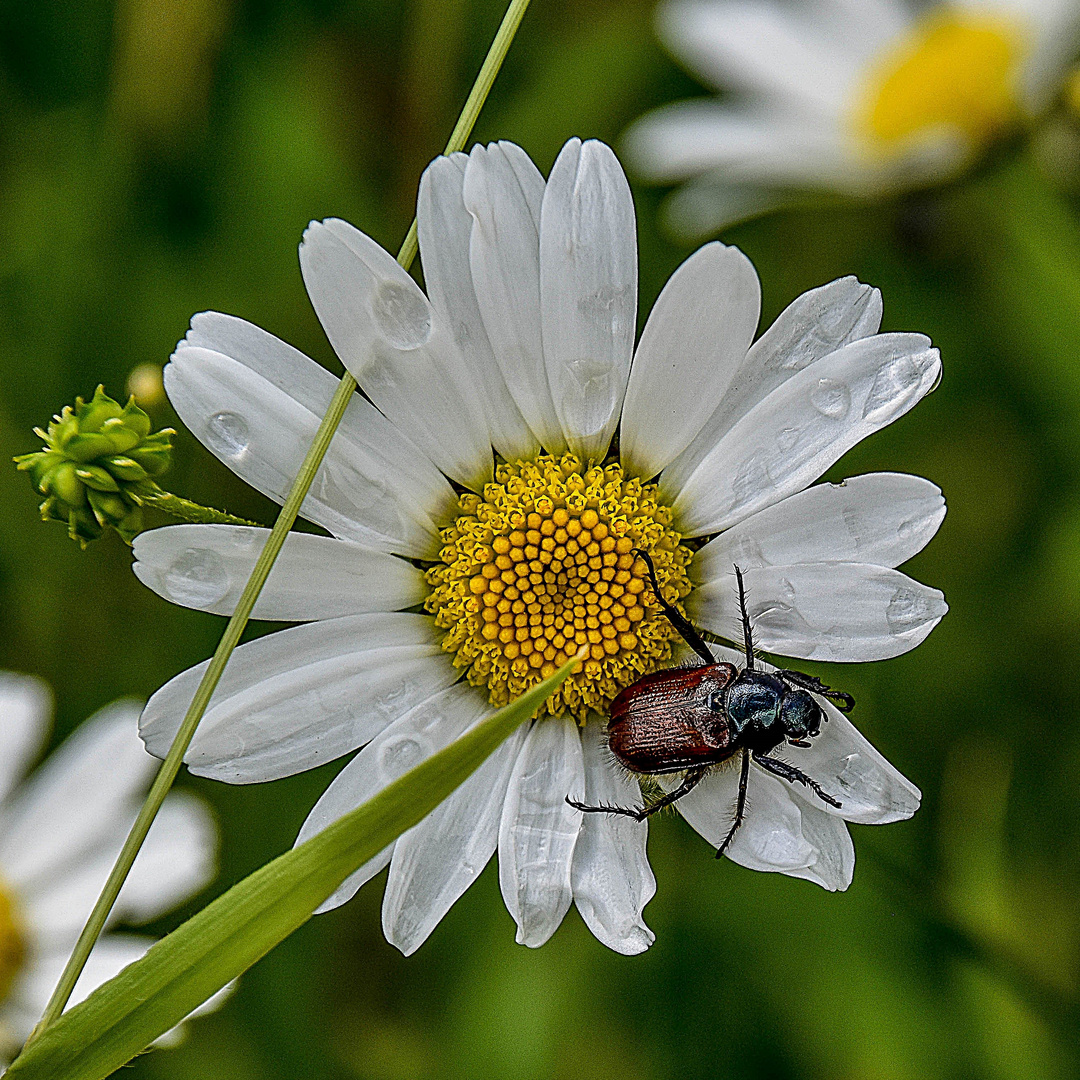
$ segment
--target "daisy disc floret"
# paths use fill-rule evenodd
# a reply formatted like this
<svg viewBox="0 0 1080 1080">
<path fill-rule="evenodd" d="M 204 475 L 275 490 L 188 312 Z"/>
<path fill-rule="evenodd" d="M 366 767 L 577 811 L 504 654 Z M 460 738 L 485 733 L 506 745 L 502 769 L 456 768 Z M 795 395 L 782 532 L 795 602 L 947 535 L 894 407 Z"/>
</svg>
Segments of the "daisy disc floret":
<svg viewBox="0 0 1080 1080">
<path fill-rule="evenodd" d="M 363 802 L 586 645 L 590 652 L 559 694 L 428 817 L 350 877 L 323 907 L 337 907 L 389 863 L 382 919 L 387 938 L 407 954 L 418 948 L 497 850 L 500 888 L 522 944 L 542 945 L 574 903 L 597 939 L 623 954 L 642 952 L 654 939 L 641 914 L 656 888 L 646 855 L 647 823 L 581 812 L 566 801 L 632 807 L 643 798 L 635 780 L 611 761 L 603 719 L 613 697 L 647 672 L 676 663 L 674 634 L 635 550 L 652 556 L 661 593 L 704 632 L 743 640 L 733 566 L 742 567 L 757 645 L 782 656 L 852 662 L 897 656 L 921 643 L 947 611 L 942 594 L 895 569 L 927 544 L 945 515 L 940 490 L 922 478 L 881 472 L 833 485 L 814 482 L 856 443 L 907 413 L 937 383 L 941 359 L 923 334 L 879 333 L 881 294 L 847 277 L 799 296 L 756 341 L 761 284 L 739 249 L 707 243 L 674 271 L 637 339 L 637 231 L 629 184 L 609 147 L 571 139 L 545 179 L 520 147 L 503 142 L 434 160 L 421 180 L 416 219 L 426 292 L 371 238 L 337 218 L 309 226 L 299 253 L 306 286 L 330 341 L 365 393 L 351 401 L 301 511 L 330 535 L 290 534 L 254 608 L 254 617 L 298 623 L 237 647 L 185 757 L 192 772 L 238 784 L 275 780 L 358 750 L 326 789 L 298 834 L 303 841 Z M 164 371 L 166 391 L 185 424 L 225 464 L 268 496 L 282 501 L 337 385 L 331 374 L 287 344 L 237 317 L 201 312 Z M 843 809 L 751 766 L 748 816 L 724 854 L 741 865 L 803 877 L 829 889 L 847 888 L 855 856 L 846 821 L 881 823 L 911 816 L 920 794 L 825 700 L 829 722 L 797 761 Z M 265 542 L 266 530 L 184 524 L 143 533 L 133 543 L 138 577 L 172 602 L 229 614 Z M 729 829 L 739 771 L 719 768 L 676 805 L 685 819 L 714 844 Z M 148 749 L 164 757 L 205 667 L 183 672 L 152 696 L 139 725 Z"/>
<path fill-rule="evenodd" d="M 604 713 L 620 690 L 669 660 L 674 629 L 650 599 L 646 568 L 636 552 L 643 549 L 652 556 L 665 594 L 677 602 L 692 588 L 684 569 L 692 554 L 670 526 L 671 509 L 658 502 L 657 487 L 626 476 L 618 463 L 588 468 L 573 454 L 560 457 L 542 456 L 535 461 L 500 465 L 482 497 L 470 494 L 460 497 L 461 513 L 441 535 L 446 544 L 427 580 L 435 587 L 424 605 L 447 632 L 442 644 L 473 685 L 487 688 L 493 706 L 508 704 L 588 645 L 589 657 L 546 704 L 545 711 L 554 716 L 569 714 L 583 723 L 589 710 Z"/>
</svg>

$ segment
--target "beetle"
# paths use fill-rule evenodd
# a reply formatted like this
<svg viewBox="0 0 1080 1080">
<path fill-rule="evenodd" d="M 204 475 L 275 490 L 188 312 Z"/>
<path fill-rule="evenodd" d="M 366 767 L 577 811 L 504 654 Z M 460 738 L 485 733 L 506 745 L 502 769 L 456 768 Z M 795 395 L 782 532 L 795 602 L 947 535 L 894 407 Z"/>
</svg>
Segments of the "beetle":
<svg viewBox="0 0 1080 1080">
<path fill-rule="evenodd" d="M 669 621 L 704 663 L 700 666 L 666 669 L 648 674 L 620 692 L 612 703 L 607 730 L 608 746 L 618 761 L 631 772 L 651 776 L 684 772 L 681 784 L 654 802 L 636 809 L 609 805 L 592 806 L 567 798 L 568 803 L 581 811 L 620 814 L 641 821 L 691 792 L 711 768 L 741 753 L 741 770 L 734 822 L 716 854 L 720 858 L 744 819 L 750 761 L 787 782 L 804 784 L 824 802 L 838 810 L 842 804 L 800 769 L 769 755 L 784 742 L 807 749 L 827 715 L 811 694 L 816 693 L 829 699 L 846 714 L 855 706 L 851 695 L 830 688 L 811 675 L 789 669 L 768 673 L 756 667 L 742 571 L 735 565 L 746 661 L 742 672 L 729 662 L 717 662 L 705 641 L 687 619 L 663 599 L 651 557 L 644 550 L 635 552 L 646 564 L 655 597 Z"/>
</svg>

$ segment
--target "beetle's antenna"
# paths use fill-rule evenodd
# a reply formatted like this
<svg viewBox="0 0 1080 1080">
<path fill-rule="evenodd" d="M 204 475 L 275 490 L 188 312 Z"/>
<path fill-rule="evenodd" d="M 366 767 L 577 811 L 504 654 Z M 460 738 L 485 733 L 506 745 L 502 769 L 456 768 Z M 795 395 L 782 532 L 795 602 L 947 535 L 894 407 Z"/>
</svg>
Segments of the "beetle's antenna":
<svg viewBox="0 0 1080 1080">
<path fill-rule="evenodd" d="M 739 601 L 744 638 L 744 645 L 746 657 L 746 670 L 754 670 L 754 656 L 751 624 L 747 613 L 743 575 L 739 566 L 735 564 L 734 568 L 737 579 L 739 596 Z"/>
</svg>

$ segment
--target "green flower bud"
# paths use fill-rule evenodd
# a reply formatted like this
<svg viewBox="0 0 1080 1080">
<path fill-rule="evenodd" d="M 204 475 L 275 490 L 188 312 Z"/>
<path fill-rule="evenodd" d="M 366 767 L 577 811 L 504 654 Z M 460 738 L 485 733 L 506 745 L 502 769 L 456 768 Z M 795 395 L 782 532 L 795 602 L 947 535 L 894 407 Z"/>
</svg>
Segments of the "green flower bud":
<svg viewBox="0 0 1080 1080">
<path fill-rule="evenodd" d="M 70 536 L 84 546 L 111 527 L 128 542 L 141 530 L 143 497 L 159 491 L 150 478 L 162 475 L 171 464 L 171 427 L 152 434 L 150 417 L 131 400 L 124 406 L 108 396 L 100 385 L 89 403 L 77 397 L 75 407 L 66 406 L 45 431 L 34 429 L 46 444 L 41 451 L 14 458 L 19 470 L 26 471 L 38 492 L 45 497 L 40 507 L 42 519 L 65 522 Z"/>
</svg>

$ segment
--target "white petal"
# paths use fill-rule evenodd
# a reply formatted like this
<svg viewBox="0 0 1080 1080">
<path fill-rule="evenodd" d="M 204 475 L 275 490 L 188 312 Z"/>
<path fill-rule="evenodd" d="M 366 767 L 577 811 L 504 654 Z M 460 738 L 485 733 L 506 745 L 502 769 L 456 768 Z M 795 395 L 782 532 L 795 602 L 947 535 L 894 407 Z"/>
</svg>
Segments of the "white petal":
<svg viewBox="0 0 1080 1080">
<path fill-rule="evenodd" d="M 286 629 L 240 646 L 233 654 L 185 758 L 191 772 L 232 783 L 250 783 L 279 778 L 321 765 L 369 741 L 392 721 L 455 680 L 457 673 L 438 643 L 432 619 L 413 613 L 355 615 Z M 209 662 L 204 662 L 177 676 L 151 696 L 140 720 L 140 732 L 150 752 L 164 758 Z"/>
<path fill-rule="evenodd" d="M 372 798 L 387 786 L 433 754 L 447 746 L 472 724 L 490 711 L 483 696 L 467 684 L 458 684 L 433 695 L 394 722 L 368 744 L 334 779 L 303 823 L 295 843 L 299 844 L 314 836 L 346 814 Z M 320 913 L 336 908 L 351 898 L 359 888 L 389 862 L 395 845 L 390 845 L 350 876 L 316 911 Z"/>
<path fill-rule="evenodd" d="M 860 56 L 848 52 L 813 19 L 787 5 L 757 2 L 703 3 L 693 0 L 678 0 L 662 6 L 658 13 L 658 32 L 670 49 L 712 85 L 751 91 L 767 99 L 782 102 L 809 115 L 840 120 L 850 98 L 851 89 L 859 75 Z"/>
<path fill-rule="evenodd" d="M 540 212 L 545 186 L 542 176 L 525 153 L 513 143 L 501 142 L 471 149 L 462 196 L 472 219 L 470 262 L 477 301 L 490 342 L 508 388 L 521 413 L 545 449 L 558 455 L 565 451 L 566 444 L 552 400 L 544 364 L 540 307 Z"/>
<path fill-rule="evenodd" d="M 802 827 L 802 804 L 795 799 L 788 784 L 752 765 L 748 781 L 745 818 L 726 852 L 727 857 L 749 869 L 790 873 L 812 866 L 817 860 L 818 852 L 810 840 L 804 835 Z"/>
<path fill-rule="evenodd" d="M 27 968 L 13 987 L 11 998 L 3 1008 L 3 1025 L 13 1027 L 20 1041 L 28 1036 L 33 1025 L 43 1012 L 67 961 L 68 952 L 60 950 L 36 957 L 31 967 Z M 72 993 L 68 1008 L 86 999 L 91 992 L 120 973 L 128 965 L 141 958 L 155 942 L 154 938 L 125 934 L 108 934 L 100 939 L 94 948 Z M 192 1012 L 188 1018 L 209 1012 L 220 1006 L 233 990 L 231 984 Z M 155 1041 L 155 1045 L 175 1045 L 180 1039 L 180 1026 Z"/>
<path fill-rule="evenodd" d="M 205 887 L 215 872 L 216 830 L 205 803 L 188 793 L 174 792 L 168 796 L 153 824 L 111 914 L 110 921 L 145 922 L 162 914 Z M 20 887 L 21 913 L 39 944 L 62 946 L 73 943 L 88 918 L 121 849 L 137 811 L 137 792 L 110 824 L 107 837 L 42 880 L 33 881 Z M 69 809 L 69 821 L 79 816 L 80 806 L 76 804 Z"/>
<path fill-rule="evenodd" d="M 174 791 L 166 798 L 138 855 L 114 909 L 116 917 L 135 923 L 146 922 L 169 910 L 206 886 L 216 874 L 217 829 L 214 820 L 206 803 L 189 792 Z"/>
<path fill-rule="evenodd" d="M 790 304 L 750 349 L 730 391 L 691 444 L 664 472 L 661 478 L 662 490 L 667 498 L 674 499 L 687 479 L 733 425 L 755 405 L 799 371 L 848 344 L 877 333 L 882 309 L 880 292 L 848 276 L 804 293 Z"/>
<path fill-rule="evenodd" d="M 784 756 L 813 778 L 842 804 L 837 810 L 817 799 L 810 790 L 800 786 L 795 788 L 796 794 L 820 810 L 848 820 L 866 824 L 883 824 L 907 819 L 915 813 L 921 803 L 921 792 L 872 746 L 845 715 L 829 703 L 818 699 L 826 710 L 827 721 L 808 749 L 785 748 L 782 752 L 774 752 L 774 756 Z"/>
<path fill-rule="evenodd" d="M 180 342 L 163 376 L 170 399 L 186 426 L 226 465 L 263 494 L 282 503 L 339 383 L 330 373 L 292 347 L 245 321 L 211 311 L 196 315 L 186 338 Z M 367 401 L 354 394 L 302 509 L 302 515 L 341 537 L 415 557 L 433 558 L 439 547 L 437 526 L 450 518 L 457 504 L 452 488 L 426 457 Z"/>
<path fill-rule="evenodd" d="M 586 924 L 601 943 L 624 955 L 634 955 L 644 951 L 655 941 L 655 935 L 643 921 L 642 910 L 655 893 L 656 883 L 646 855 L 647 825 L 624 816 L 585 813 L 574 849 L 571 876 L 574 902 Z M 599 724 L 586 727 L 582 735 L 586 805 L 639 805 L 641 796 L 638 786 L 615 764 Z"/>
<path fill-rule="evenodd" d="M 751 261 L 737 248 L 714 243 L 703 246 L 675 271 L 654 305 L 636 351 L 622 411 L 619 453 L 628 470 L 646 479 L 657 474 L 689 445 L 719 404 L 744 359 L 756 331 L 760 310 L 760 283 Z"/>
<path fill-rule="evenodd" d="M 75 987 L 68 1008 L 85 999 L 92 991 L 118 974 L 124 967 L 142 957 L 155 942 L 154 938 L 129 934 L 107 934 L 101 938 L 95 947 Z M 40 1017 L 63 970 L 67 957 L 66 953 L 57 951 L 38 957 L 13 989 L 12 996 Z"/>
<path fill-rule="evenodd" d="M 571 139 L 560 153 L 552 169 L 543 198 L 540 233 L 540 289 L 544 359 L 555 409 L 570 449 L 585 458 L 602 461 L 617 423 L 629 373 L 636 326 L 637 296 L 637 250 L 634 208 L 627 180 L 612 150 L 601 142 Z"/>
<path fill-rule="evenodd" d="M 673 504 L 679 529 L 690 536 L 721 530 L 807 486 L 859 441 L 903 415 L 934 387 L 940 372 L 940 357 L 924 336 L 913 334 L 883 334 L 851 343 L 791 377 L 732 426 L 686 481 Z"/>
<path fill-rule="evenodd" d="M 478 491 L 490 477 L 492 468 L 489 432 L 475 382 L 450 333 L 415 282 L 384 249 L 351 225 L 337 218 L 308 225 L 300 250 L 301 269 L 312 304 L 335 351 L 373 403 L 447 475 Z"/>
<path fill-rule="evenodd" d="M 503 898 L 518 927 L 516 942 L 535 948 L 545 943 L 559 926 L 572 901 L 571 863 L 582 815 L 565 802 L 567 796 L 581 798 L 585 792 L 581 742 L 577 726 L 568 719 L 557 718 L 535 721 L 516 760 L 508 786 L 499 833 L 499 879 Z"/>
<path fill-rule="evenodd" d="M 478 305 L 470 264 L 470 244 L 474 221 L 464 204 L 463 189 L 468 156 L 459 153 L 434 159 L 421 178 L 417 207 L 418 236 L 425 284 L 431 304 L 454 335 L 458 350 L 475 373 L 477 390 L 482 394 L 493 446 L 507 460 L 534 458 L 540 446 L 510 394 L 491 346 Z"/>
<path fill-rule="evenodd" d="M 768 107 L 746 108 L 699 99 L 679 102 L 656 109 L 636 121 L 625 136 L 631 167 L 651 181 L 673 182 L 708 172 L 712 187 L 751 185 L 792 188 L 825 186 L 836 187 L 854 195 L 870 193 L 880 182 L 880 170 L 872 166 L 872 159 L 859 155 L 860 146 L 843 129 L 814 117 Z"/>
<path fill-rule="evenodd" d="M 428 590 L 421 570 L 402 559 L 343 540 L 298 532 L 290 533 L 253 610 L 253 618 L 283 621 L 305 621 L 366 612 L 399 610 L 421 603 Z M 133 541 L 134 571 L 139 580 L 170 602 L 222 615 L 231 615 L 268 537 L 270 530 L 240 526 L 183 524 L 143 532 Z"/>
<path fill-rule="evenodd" d="M 383 901 L 382 922 L 386 939 L 408 957 L 425 941 L 448 910 L 481 873 L 497 847 L 500 820 L 510 772 L 527 734 L 523 726 L 516 731 L 449 797 L 416 826 L 400 837 L 395 846 Z"/>
<path fill-rule="evenodd" d="M 749 775 L 744 819 L 724 854 L 746 868 L 808 879 L 832 891 L 846 889 L 850 882 L 854 864 L 854 850 L 843 820 L 825 814 L 795 798 L 789 785 L 753 764 Z M 739 764 L 738 759 L 707 777 L 690 793 L 675 804 L 686 819 L 714 848 L 721 844 L 732 826 L 737 801 Z"/>
<path fill-rule="evenodd" d="M 856 563 L 825 563 L 768 567 L 745 572 L 747 604 L 756 646 L 770 653 L 807 659 L 854 662 L 882 659 L 905 654 L 923 641 L 949 609 L 941 591 L 927 587 L 894 569 Z M 734 570 L 695 589 L 686 600 L 688 614 L 698 625 L 730 640 L 741 641 L 742 632 Z"/>
<path fill-rule="evenodd" d="M 49 731 L 52 706 L 52 694 L 44 682 L 34 677 L 0 671 L 0 802 L 5 798 L 39 752 Z"/>
<path fill-rule="evenodd" d="M 803 801 L 827 813 L 862 824 L 881 824 L 907 819 L 917 810 L 921 800 L 921 791 L 888 762 L 862 735 L 850 720 L 826 699 L 816 696 L 828 719 L 808 748 L 783 747 L 772 755 L 789 761 L 821 784 L 824 790 L 843 803 L 839 809 L 828 806 L 802 785 L 791 785 L 791 789 Z M 742 665 L 742 652 L 713 643 L 710 647 L 718 661 Z M 758 659 L 757 664 L 768 673 L 778 670 L 774 664 Z"/>
<path fill-rule="evenodd" d="M 732 185 L 717 173 L 709 173 L 688 182 L 668 195 L 661 205 L 660 218 L 663 225 L 674 237 L 688 242 L 714 234 L 732 225 L 755 218 L 785 205 L 793 200 L 789 194 L 753 184 Z"/>
<path fill-rule="evenodd" d="M 811 881 L 831 892 L 846 890 L 852 882 L 855 860 L 855 850 L 847 825 L 843 819 L 823 812 L 815 807 L 804 805 L 800 807 L 801 817 L 800 824 L 803 837 L 815 850 L 815 860 L 805 868 L 786 871 L 790 876 Z"/>
<path fill-rule="evenodd" d="M 759 567 L 805 563 L 856 562 L 894 568 L 916 554 L 934 536 L 945 515 L 945 503 L 939 487 L 917 476 L 891 473 L 874 473 L 854 477 L 839 483 L 812 486 L 743 520 L 701 548 L 690 563 L 692 580 L 702 584 L 718 577 L 728 578 L 735 564 L 746 570 Z"/>
<path fill-rule="evenodd" d="M 144 750 L 137 736 L 138 703 L 123 700 L 106 707 L 89 719 L 56 750 L 22 787 L 4 810 L 0 826 L 0 865 L 6 878 L 18 888 L 55 878 L 79 858 L 92 857 L 114 840 L 118 820 L 123 822 L 158 765 Z"/>
</svg>

